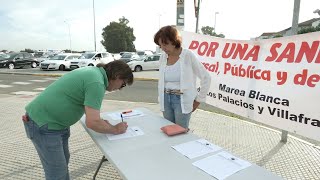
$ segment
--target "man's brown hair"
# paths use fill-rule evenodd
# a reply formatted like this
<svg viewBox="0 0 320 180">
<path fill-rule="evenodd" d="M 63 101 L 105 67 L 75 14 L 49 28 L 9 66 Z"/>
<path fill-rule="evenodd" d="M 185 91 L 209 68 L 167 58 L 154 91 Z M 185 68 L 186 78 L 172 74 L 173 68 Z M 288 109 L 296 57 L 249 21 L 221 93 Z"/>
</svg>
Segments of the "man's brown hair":
<svg viewBox="0 0 320 180">
<path fill-rule="evenodd" d="M 124 62 L 119 60 L 115 60 L 106 64 L 101 63 L 97 64 L 97 67 L 103 67 L 106 72 L 109 81 L 110 80 L 114 80 L 118 78 L 126 81 L 127 84 L 130 85 L 133 83 L 133 74 L 131 68 Z"/>
</svg>

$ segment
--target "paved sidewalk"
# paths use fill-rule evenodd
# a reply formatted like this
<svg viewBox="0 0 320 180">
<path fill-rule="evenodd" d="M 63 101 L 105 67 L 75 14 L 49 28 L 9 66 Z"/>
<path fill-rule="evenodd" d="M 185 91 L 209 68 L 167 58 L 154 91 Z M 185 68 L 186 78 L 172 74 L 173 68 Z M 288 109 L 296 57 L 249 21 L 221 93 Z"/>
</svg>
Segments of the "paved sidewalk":
<svg viewBox="0 0 320 180">
<path fill-rule="evenodd" d="M 193 133 L 210 141 L 224 148 L 234 154 L 240 157 L 258 165 L 286 179 L 301 180 L 320 180 L 320 148 L 313 145 L 290 136 L 289 135 L 287 144 L 280 143 L 281 133 L 252 123 L 200 110 L 197 110 L 192 116 L 190 127 Z M 26 137 L 21 119 L 21 116 L 24 112 L 24 107 L 28 102 L 32 100 L 33 96 L 22 96 L 0 95 L 0 112 L 2 115 L 0 118 L 0 179 L 13 180 L 40 179 L 44 179 L 43 171 L 38 157 L 32 144 Z M 69 167 L 70 174 L 72 179 L 91 179 L 98 165 L 102 155 L 98 148 L 86 132 L 79 123 L 71 127 L 70 147 L 71 157 Z M 111 111 L 130 108 L 140 107 L 144 107 L 160 114 L 158 104 L 115 101 L 104 100 L 103 105 L 103 111 Z M 108 163 L 104 163 L 96 179 L 112 179 L 116 180 L 121 179 L 117 171 Z"/>
</svg>

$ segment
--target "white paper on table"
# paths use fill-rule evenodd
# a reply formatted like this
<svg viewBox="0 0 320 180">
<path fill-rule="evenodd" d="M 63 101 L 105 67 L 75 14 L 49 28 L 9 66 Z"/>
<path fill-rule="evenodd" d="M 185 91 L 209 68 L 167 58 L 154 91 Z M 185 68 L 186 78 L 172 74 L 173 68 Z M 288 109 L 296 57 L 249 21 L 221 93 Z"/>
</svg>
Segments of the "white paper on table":
<svg viewBox="0 0 320 180">
<path fill-rule="evenodd" d="M 131 127 L 128 127 L 126 132 L 122 134 L 115 135 L 111 134 L 106 134 L 107 138 L 110 140 L 116 140 L 121 139 L 132 138 L 132 137 L 144 135 L 144 133 L 139 127 L 135 126 Z"/>
<path fill-rule="evenodd" d="M 144 116 L 144 113 L 142 111 L 136 110 L 132 110 L 132 112 L 124 114 L 122 112 L 118 112 L 108 113 L 107 115 L 111 117 L 114 120 L 121 120 L 121 115 L 122 113 L 122 117 L 125 119 L 136 117 L 140 116 Z"/>
<path fill-rule="evenodd" d="M 250 166 L 251 166 L 251 163 L 234 156 L 231 154 L 224 151 L 195 162 L 191 164 L 197 167 L 214 177 L 220 180 L 222 180 L 233 174 Z"/>
<path fill-rule="evenodd" d="M 209 153 L 221 150 L 222 148 L 216 145 L 215 145 L 204 139 L 197 139 L 199 140 L 192 141 L 177 145 L 171 147 L 174 149 L 190 159 L 192 159 Z"/>
</svg>

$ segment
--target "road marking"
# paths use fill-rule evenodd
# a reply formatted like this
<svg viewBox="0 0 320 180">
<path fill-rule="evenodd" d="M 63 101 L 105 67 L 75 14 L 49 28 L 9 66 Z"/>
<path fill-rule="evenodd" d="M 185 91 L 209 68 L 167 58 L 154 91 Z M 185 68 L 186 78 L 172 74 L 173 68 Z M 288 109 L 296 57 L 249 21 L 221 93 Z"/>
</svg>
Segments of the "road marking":
<svg viewBox="0 0 320 180">
<path fill-rule="evenodd" d="M 53 80 L 54 81 L 59 79 L 57 78 L 45 78 L 43 79 L 49 80 Z"/>
<path fill-rule="evenodd" d="M 33 90 L 39 91 L 42 91 L 46 89 L 47 88 L 37 88 Z"/>
<path fill-rule="evenodd" d="M 37 82 L 46 82 L 50 80 L 30 80 L 28 81 Z"/>
<path fill-rule="evenodd" d="M 26 82 L 13 82 L 12 84 L 25 85 L 31 84 L 32 83 Z"/>
<path fill-rule="evenodd" d="M 0 84 L 0 88 L 7 88 L 12 87 L 14 86 L 8 85 Z"/>
<path fill-rule="evenodd" d="M 41 92 L 37 92 L 23 91 L 19 91 L 17 92 L 13 92 L 10 94 L 19 95 L 36 95 L 40 93 Z"/>
</svg>

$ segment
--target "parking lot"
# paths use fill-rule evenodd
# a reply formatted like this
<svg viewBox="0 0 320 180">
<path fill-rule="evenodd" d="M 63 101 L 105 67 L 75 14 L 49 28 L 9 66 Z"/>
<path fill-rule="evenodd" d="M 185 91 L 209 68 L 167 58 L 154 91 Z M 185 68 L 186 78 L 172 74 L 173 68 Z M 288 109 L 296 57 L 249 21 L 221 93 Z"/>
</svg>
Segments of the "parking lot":
<svg viewBox="0 0 320 180">
<path fill-rule="evenodd" d="M 45 71 L 41 70 L 38 68 L 28 68 L 16 69 L 12 69 L 0 68 L 0 73 L 15 74 L 35 75 L 48 76 L 54 76 L 58 77 L 67 73 L 71 71 L 63 71 L 55 70 L 57 71 L 49 70 Z M 135 79 L 144 80 L 144 79 L 153 80 L 157 80 L 159 76 L 159 71 L 153 71 L 151 70 L 149 71 L 133 72 L 134 76 Z"/>
</svg>

